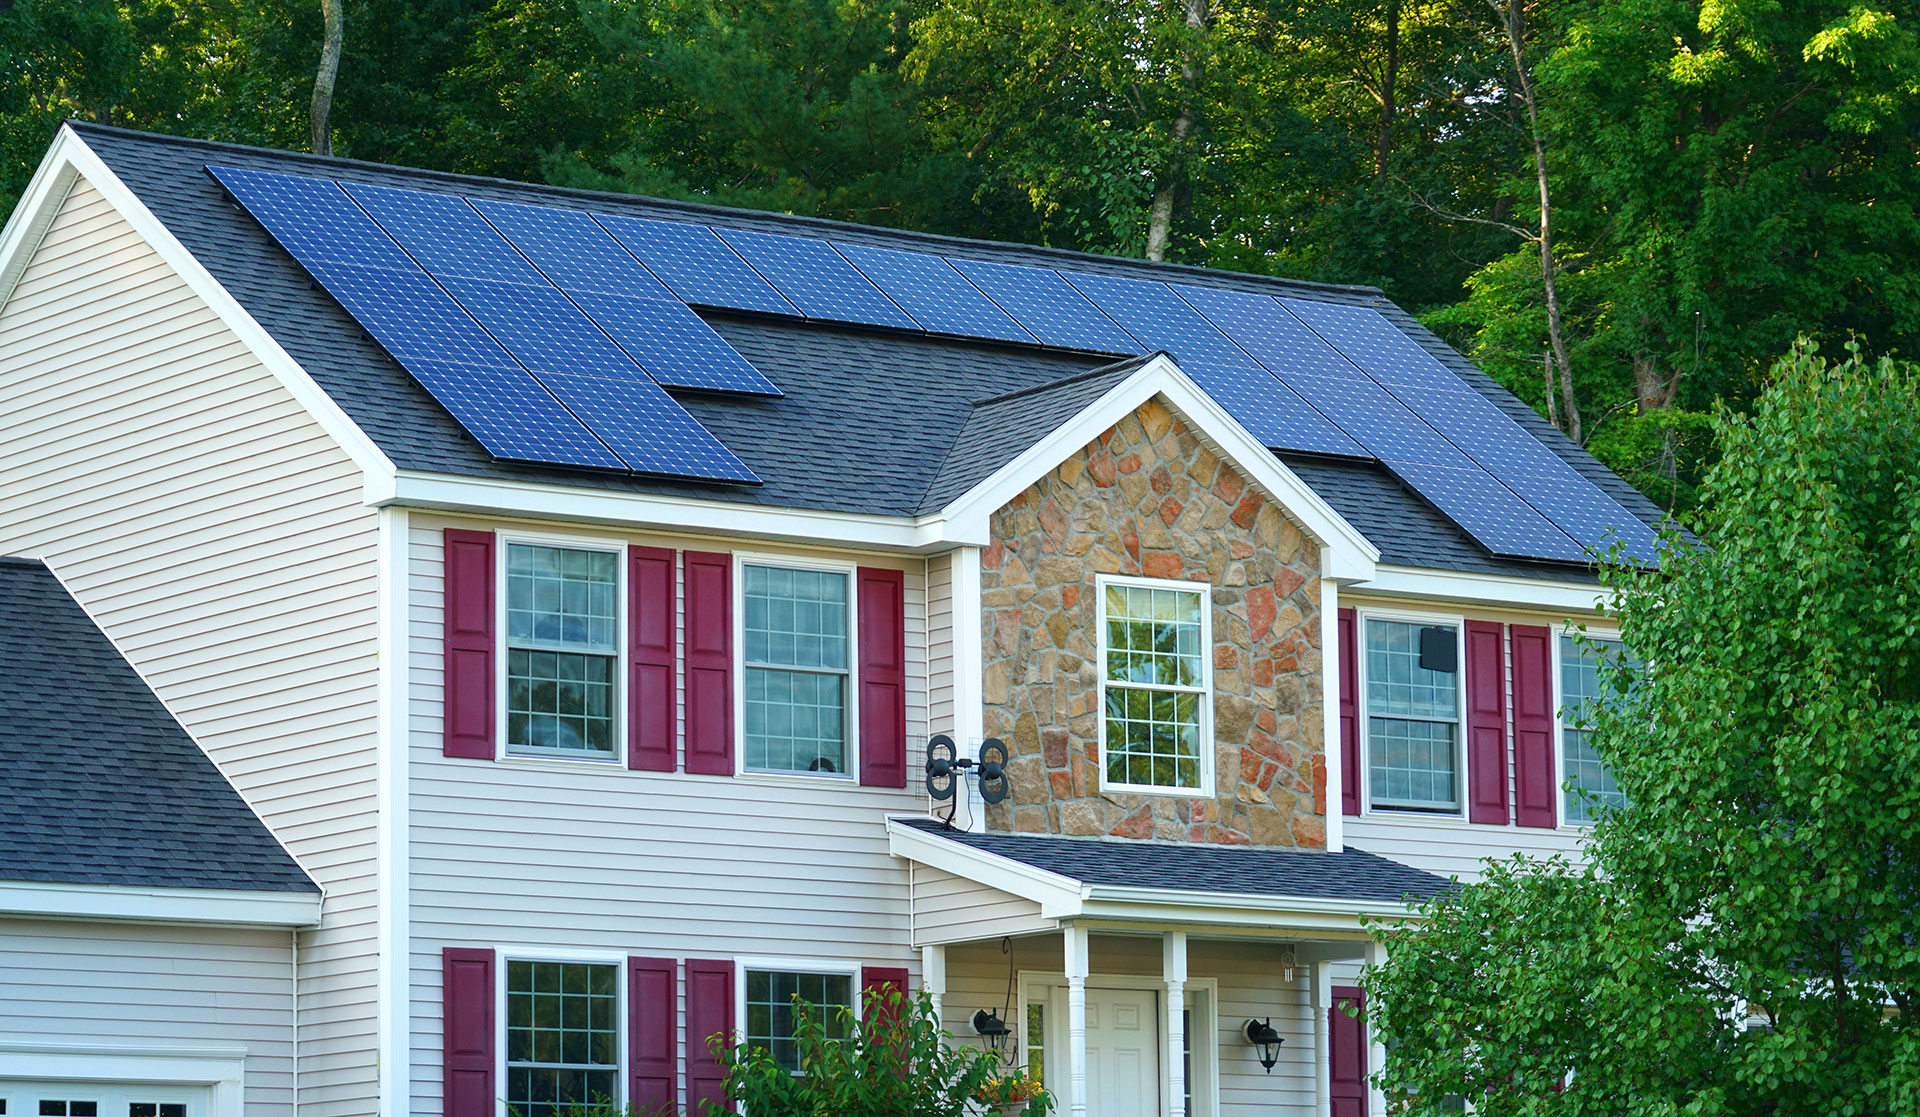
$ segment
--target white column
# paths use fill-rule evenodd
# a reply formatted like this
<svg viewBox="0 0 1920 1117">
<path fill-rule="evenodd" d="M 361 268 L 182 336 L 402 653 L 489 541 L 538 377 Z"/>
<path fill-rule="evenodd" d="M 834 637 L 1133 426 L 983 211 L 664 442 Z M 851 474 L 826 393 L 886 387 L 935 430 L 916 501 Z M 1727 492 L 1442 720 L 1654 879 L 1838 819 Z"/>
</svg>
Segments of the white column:
<svg viewBox="0 0 1920 1117">
<path fill-rule="evenodd" d="M 922 977 L 923 987 L 930 997 L 936 1023 L 944 1028 L 944 996 L 946 992 L 946 959 L 944 945 L 924 945 L 922 949 Z"/>
<path fill-rule="evenodd" d="M 1386 1049 L 1372 1020 L 1374 1006 L 1368 1005 L 1366 1032 L 1368 1043 L 1368 1069 L 1370 1077 L 1383 1071 L 1386 1055 Z M 1377 940 L 1370 940 L 1367 945 L 1366 960 L 1367 970 L 1375 969 L 1385 965 L 1387 961 L 1384 945 Z M 1377 1117 L 1385 1117 L 1387 1110 L 1384 1093 L 1376 1087 L 1369 1084 L 1370 1113 Z"/>
<path fill-rule="evenodd" d="M 1070 925 L 1064 930 L 1065 975 L 1067 979 L 1068 1019 L 1068 1117 L 1087 1117 L 1087 1047 L 1086 982 L 1089 972 L 1089 953 L 1088 934 L 1085 927 Z"/>
<path fill-rule="evenodd" d="M 1331 1110 L 1330 1045 L 1330 1013 L 1332 1002 L 1332 976 L 1330 963 L 1316 960 L 1312 964 L 1311 977 L 1312 991 L 1311 1002 L 1316 1092 L 1316 1113 L 1326 1117 L 1330 1117 Z"/>
<path fill-rule="evenodd" d="M 1360 773 L 1344 771 L 1341 747 L 1340 692 L 1340 656 L 1338 634 L 1338 584 L 1332 577 L 1321 580 L 1321 652 L 1323 692 L 1323 743 L 1326 777 L 1326 810 L 1324 821 L 1328 853 L 1336 853 L 1344 850 L 1343 788 L 1350 782 L 1358 783 Z"/>
<path fill-rule="evenodd" d="M 1172 1117 L 1186 1117 L 1184 1053 L 1185 1049 L 1184 986 L 1188 976 L 1188 945 L 1186 931 L 1172 931 L 1165 935 L 1163 941 L 1163 976 L 1166 986 L 1167 1079 L 1169 1091 L 1168 1114 Z"/>
</svg>

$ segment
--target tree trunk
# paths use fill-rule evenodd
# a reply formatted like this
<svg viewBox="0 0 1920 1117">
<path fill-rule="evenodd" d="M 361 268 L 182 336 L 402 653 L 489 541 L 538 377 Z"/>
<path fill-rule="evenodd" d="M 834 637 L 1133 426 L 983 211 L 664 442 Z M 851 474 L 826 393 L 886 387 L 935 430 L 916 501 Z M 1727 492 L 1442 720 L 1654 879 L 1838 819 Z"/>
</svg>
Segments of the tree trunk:
<svg viewBox="0 0 1920 1117">
<path fill-rule="evenodd" d="M 1539 225 L 1538 242 L 1548 323 L 1550 349 L 1558 368 L 1559 394 L 1565 432 L 1578 443 L 1583 440 L 1582 423 L 1575 397 L 1571 366 L 1565 340 L 1562 310 L 1557 289 L 1557 269 L 1553 247 L 1552 208 L 1548 172 L 1545 161 L 1545 141 L 1540 124 L 1536 94 L 1524 54 L 1521 0 L 1489 0 L 1502 21 L 1515 67 L 1516 83 L 1520 90 L 1527 113 L 1539 195 Z"/>
<path fill-rule="evenodd" d="M 1642 412 L 1663 410 L 1671 405 L 1676 385 L 1676 378 L 1663 377 L 1657 358 L 1646 354 L 1636 354 L 1633 359 L 1633 375 L 1637 402 Z"/>
<path fill-rule="evenodd" d="M 1556 428 L 1560 426 L 1558 414 L 1556 381 L 1553 361 L 1550 353 L 1543 352 L 1541 358 L 1547 417 Z"/>
<path fill-rule="evenodd" d="M 320 155 L 331 155 L 330 111 L 344 38 L 344 0 L 321 0 L 324 20 L 324 38 L 320 61 L 314 84 L 310 113 L 313 152 Z"/>
<path fill-rule="evenodd" d="M 1187 142 L 1196 122 L 1194 106 L 1202 76 L 1202 67 L 1191 47 L 1182 54 L 1183 101 L 1172 126 L 1172 152 L 1157 185 L 1150 211 L 1146 250 L 1146 259 L 1158 262 L 1165 261 L 1170 242 L 1176 190 L 1183 174 Z M 1184 0 L 1186 25 L 1197 39 L 1204 36 L 1210 13 L 1207 0 Z"/>
<path fill-rule="evenodd" d="M 1376 158 L 1375 177 L 1382 177 L 1386 174 L 1393 146 L 1393 132 L 1397 116 L 1397 73 L 1401 15 L 1400 0 L 1386 0 L 1385 19 L 1385 56 L 1381 77 L 1379 101 L 1380 114 L 1375 154 Z"/>
</svg>

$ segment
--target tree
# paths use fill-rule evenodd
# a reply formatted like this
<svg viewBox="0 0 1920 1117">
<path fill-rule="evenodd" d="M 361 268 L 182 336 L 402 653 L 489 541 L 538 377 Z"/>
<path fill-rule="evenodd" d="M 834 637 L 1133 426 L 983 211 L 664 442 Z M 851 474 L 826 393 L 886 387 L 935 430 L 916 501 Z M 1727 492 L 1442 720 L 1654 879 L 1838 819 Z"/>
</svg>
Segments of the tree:
<svg viewBox="0 0 1920 1117">
<path fill-rule="evenodd" d="M 332 155 L 331 131 L 329 121 L 334 90 L 344 38 L 344 0 L 322 0 L 324 31 L 320 62 L 315 79 L 310 111 L 313 153 L 321 155 Z"/>
<path fill-rule="evenodd" d="M 1700 547 L 1672 540 L 1659 570 L 1609 569 L 1622 637 L 1632 656 L 1611 666 L 1612 695 L 1593 715 L 1592 743 L 1617 777 L 1627 805 L 1604 811 L 1588 842 L 1589 867 L 1516 859 L 1428 907 L 1426 922 L 1388 933 L 1388 965 L 1366 975 L 1371 1019 L 1391 1048 L 1382 1086 L 1409 1102 L 1464 1095 L 1480 1114 L 1894 1115 L 1920 1111 L 1920 825 L 1920 547 L 1920 366 L 1850 355 L 1830 363 L 1803 341 L 1774 370 L 1750 417 L 1722 409 L 1714 420 L 1723 455 L 1704 484 Z"/>
</svg>

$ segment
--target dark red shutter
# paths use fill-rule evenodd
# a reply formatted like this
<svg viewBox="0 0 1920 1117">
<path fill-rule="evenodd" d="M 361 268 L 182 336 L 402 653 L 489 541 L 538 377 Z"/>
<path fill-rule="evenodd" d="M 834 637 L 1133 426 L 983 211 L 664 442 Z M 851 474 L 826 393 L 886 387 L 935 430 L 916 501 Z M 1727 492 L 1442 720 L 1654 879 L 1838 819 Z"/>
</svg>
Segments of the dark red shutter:
<svg viewBox="0 0 1920 1117">
<path fill-rule="evenodd" d="M 1467 763 L 1470 822 L 1503 825 L 1509 821 L 1504 651 L 1501 623 L 1470 620 L 1466 622 Z"/>
<path fill-rule="evenodd" d="M 691 773 L 726 775 L 734 774 L 733 684 L 731 556 L 724 553 L 684 552 L 686 629 L 684 671 L 686 711 L 686 770 Z"/>
<path fill-rule="evenodd" d="M 1359 815 L 1361 811 L 1361 758 L 1358 692 L 1358 636 L 1354 609 L 1342 607 L 1337 613 L 1341 779 L 1342 812 L 1347 815 Z"/>
<path fill-rule="evenodd" d="M 1332 989 L 1334 1004 L 1329 1010 L 1329 1049 L 1330 1117 L 1366 1117 L 1368 1110 L 1368 1044 L 1364 1016 L 1349 1016 L 1345 1006 L 1349 1004 L 1360 1010 L 1364 1005 L 1363 993 L 1358 987 L 1336 986 Z"/>
<path fill-rule="evenodd" d="M 494 756 L 494 647 L 495 643 L 494 538 L 491 532 L 449 529 L 444 532 L 444 727 L 443 755 L 450 757 L 490 759 Z"/>
<path fill-rule="evenodd" d="M 899 570 L 859 568 L 858 575 L 858 648 L 859 662 L 860 781 L 863 785 L 900 788 L 906 787 L 905 632 L 904 574 Z"/>
<path fill-rule="evenodd" d="M 675 1028 L 677 1005 L 677 963 L 672 959 L 633 957 L 628 958 L 628 1072 L 629 1076 L 628 1105 L 649 1114 L 657 1107 L 673 1107 L 676 1103 L 677 1038 Z"/>
<path fill-rule="evenodd" d="M 908 987 L 909 975 L 907 969 L 896 967 L 870 967 L 862 967 L 862 1010 L 867 1009 L 867 996 L 878 990 L 901 994 L 902 1002 L 897 1005 L 880 1004 L 879 1010 L 888 1020 L 897 1020 L 904 1005 Z"/>
<path fill-rule="evenodd" d="M 1510 630 L 1512 660 L 1515 751 L 1516 818 L 1520 826 L 1550 828 L 1556 825 L 1556 790 L 1554 752 L 1554 722 L 1556 713 L 1553 702 L 1551 632 L 1545 627 L 1513 625 Z"/>
<path fill-rule="evenodd" d="M 734 1045 L 734 967 L 732 961 L 696 960 L 687 961 L 686 1055 L 688 1067 L 688 1113 L 704 1113 L 703 1102 L 728 1105 L 724 1089 L 724 1073 L 714 1057 L 708 1040 L 718 1035 L 725 1047 Z"/>
<path fill-rule="evenodd" d="M 495 954 L 491 949 L 443 948 L 443 1110 L 445 1117 L 495 1117 L 494 1059 Z"/>
<path fill-rule="evenodd" d="M 636 547 L 629 548 L 629 768 L 669 772 L 675 769 L 676 568 L 676 553 L 670 549 Z"/>
</svg>

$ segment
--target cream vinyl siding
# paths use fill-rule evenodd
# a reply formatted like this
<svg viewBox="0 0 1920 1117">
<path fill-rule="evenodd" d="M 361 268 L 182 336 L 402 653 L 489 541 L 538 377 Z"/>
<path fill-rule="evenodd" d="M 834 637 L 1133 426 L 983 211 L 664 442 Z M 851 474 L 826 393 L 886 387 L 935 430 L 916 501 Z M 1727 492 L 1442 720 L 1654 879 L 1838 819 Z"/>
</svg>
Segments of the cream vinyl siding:
<svg viewBox="0 0 1920 1117">
<path fill-rule="evenodd" d="M 884 817 L 925 811 L 926 799 L 919 782 L 927 713 L 926 585 L 924 560 L 845 554 L 834 557 L 905 570 L 909 787 L 879 790 L 810 777 L 727 777 L 632 771 L 602 762 L 520 759 L 497 761 L 448 759 L 442 755 L 444 527 L 557 532 L 557 526 L 464 520 L 414 512 L 409 555 L 410 747 L 413 1113 L 441 1113 L 442 1001 L 441 949 L 449 945 L 515 948 L 560 957 L 571 949 L 683 958 L 761 956 L 918 968 L 910 942 L 907 866 L 888 855 Z M 580 534 L 684 550 L 727 551 L 724 540 L 633 535 L 583 526 Z M 772 545 L 756 541 L 731 548 L 760 555 L 782 553 Z"/>
<path fill-rule="evenodd" d="M 285 931 L 159 925 L 104 924 L 0 917 L 0 1031 L 33 1041 L 141 1048 L 190 1046 L 243 1047 L 247 1117 L 292 1117 L 292 933 Z"/>
<path fill-rule="evenodd" d="M 1050 927 L 1053 921 L 1043 918 L 1039 904 L 936 868 L 916 864 L 912 866 L 912 902 L 915 945 L 954 943 L 1036 932 Z"/>
<path fill-rule="evenodd" d="M 375 987 L 374 951 L 375 514 L 361 504 L 361 474 L 271 375 L 87 182 L 78 179 L 0 316 L 0 553 L 43 558 L 326 892 L 323 927 L 301 936 L 301 1106 L 306 1117 L 362 1117 L 374 1109 Z"/>
</svg>

